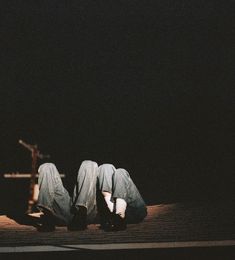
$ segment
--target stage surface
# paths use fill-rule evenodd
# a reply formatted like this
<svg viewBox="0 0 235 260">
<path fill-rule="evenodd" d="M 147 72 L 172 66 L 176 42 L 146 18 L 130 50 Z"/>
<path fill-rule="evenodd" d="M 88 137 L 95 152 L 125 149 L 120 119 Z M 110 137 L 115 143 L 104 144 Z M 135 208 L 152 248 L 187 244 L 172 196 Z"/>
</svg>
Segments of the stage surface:
<svg viewBox="0 0 235 260">
<path fill-rule="evenodd" d="M 106 232 L 100 229 L 98 224 L 93 224 L 89 225 L 87 230 L 83 231 L 68 231 L 66 227 L 56 227 L 55 232 L 39 232 L 32 224 L 31 220 L 16 214 L 4 215 L 0 215 L 0 254 L 5 255 L 11 253 L 46 253 L 60 252 L 62 254 L 66 252 L 106 252 L 128 250 L 128 251 L 143 250 L 165 250 L 184 249 L 184 253 L 187 248 L 206 248 L 214 251 L 223 249 L 223 253 L 228 251 L 229 255 L 234 253 L 235 241 L 235 217 L 232 208 L 232 202 L 216 202 L 206 203 L 202 202 L 200 203 L 185 203 L 163 204 L 148 206 L 148 215 L 142 223 L 138 224 L 128 224 L 126 231 L 112 232 Z"/>
</svg>

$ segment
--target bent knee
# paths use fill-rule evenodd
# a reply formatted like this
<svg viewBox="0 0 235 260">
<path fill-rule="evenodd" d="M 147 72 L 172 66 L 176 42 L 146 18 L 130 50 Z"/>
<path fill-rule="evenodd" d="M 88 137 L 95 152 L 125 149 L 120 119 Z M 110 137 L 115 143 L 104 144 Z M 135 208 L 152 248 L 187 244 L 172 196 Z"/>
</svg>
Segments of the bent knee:
<svg viewBox="0 0 235 260">
<path fill-rule="evenodd" d="M 44 163 L 40 165 L 38 169 L 38 172 L 39 174 L 52 169 L 57 169 L 54 163 Z"/>
<path fill-rule="evenodd" d="M 129 178 L 130 178 L 130 176 L 128 172 L 126 172 L 128 171 L 122 168 L 118 168 L 115 172 L 115 177 L 118 178 L 126 178 L 124 179 Z"/>
<path fill-rule="evenodd" d="M 95 167 L 96 168 L 97 167 L 98 169 L 98 164 L 95 162 L 91 160 L 84 160 L 83 162 L 82 160 L 81 167 Z"/>
<path fill-rule="evenodd" d="M 110 164 L 103 164 L 99 166 L 98 170 L 99 174 L 104 175 L 113 175 L 113 173 L 114 173 L 116 169 L 115 169 L 114 165 Z"/>
</svg>

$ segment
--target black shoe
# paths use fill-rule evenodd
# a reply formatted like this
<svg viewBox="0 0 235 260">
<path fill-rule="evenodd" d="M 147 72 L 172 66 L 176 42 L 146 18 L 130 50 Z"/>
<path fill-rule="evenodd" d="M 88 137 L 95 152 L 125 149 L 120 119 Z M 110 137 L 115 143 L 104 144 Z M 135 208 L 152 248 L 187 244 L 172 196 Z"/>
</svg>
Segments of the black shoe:
<svg viewBox="0 0 235 260">
<path fill-rule="evenodd" d="M 55 225 L 49 224 L 41 224 L 43 225 L 39 225 L 37 228 L 37 231 L 40 232 L 51 232 L 55 231 Z"/>
<path fill-rule="evenodd" d="M 100 229 L 102 229 L 107 232 L 114 230 L 113 229 L 113 224 L 112 219 L 107 219 L 107 220 L 102 222 L 100 226 Z"/>
<path fill-rule="evenodd" d="M 53 217 L 51 216 L 46 215 L 42 215 L 40 218 L 40 224 L 37 225 L 37 231 L 42 232 L 50 232 L 55 231 L 55 221 Z"/>
<path fill-rule="evenodd" d="M 113 212 L 112 214 L 108 208 L 106 209 L 102 212 L 102 213 L 100 217 L 100 228 L 104 230 L 105 231 L 111 231 L 113 227 Z"/>
<path fill-rule="evenodd" d="M 87 227 L 87 211 L 86 207 L 79 206 L 78 210 L 75 212 L 72 220 L 68 225 L 67 227 L 69 231 L 78 231 L 85 230 Z"/>
<path fill-rule="evenodd" d="M 112 231 L 118 231 L 125 230 L 127 228 L 126 223 L 126 219 L 121 217 L 119 214 L 114 214 L 113 217 L 113 222 Z"/>
</svg>

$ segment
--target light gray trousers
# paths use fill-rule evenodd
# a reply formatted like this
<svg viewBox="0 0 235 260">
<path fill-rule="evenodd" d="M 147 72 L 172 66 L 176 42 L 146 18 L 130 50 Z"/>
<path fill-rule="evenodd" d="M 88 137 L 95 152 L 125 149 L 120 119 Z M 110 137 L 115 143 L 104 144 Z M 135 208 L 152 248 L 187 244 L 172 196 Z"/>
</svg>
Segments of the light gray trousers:
<svg viewBox="0 0 235 260">
<path fill-rule="evenodd" d="M 75 211 L 79 206 L 83 206 L 87 208 L 87 217 L 88 223 L 94 223 L 97 219 L 97 197 L 98 199 L 97 192 L 106 191 L 112 193 L 112 200 L 115 201 L 115 198 L 123 198 L 127 203 L 126 217 L 128 223 L 136 223 L 142 221 L 147 214 L 146 206 L 138 190 L 126 170 L 122 169 L 116 169 L 112 164 L 104 164 L 99 167 L 96 162 L 87 160 L 82 162 L 78 172 L 76 183 L 74 189 L 72 198 L 70 197 L 68 192 L 63 185 L 58 171 L 55 165 L 51 163 L 46 163 L 41 165 L 38 170 L 39 174 L 38 185 L 39 183 L 39 196 L 37 205 L 39 209 L 48 209 L 58 220 L 66 225 L 71 221 Z"/>
<path fill-rule="evenodd" d="M 137 223 L 141 221 L 145 218 L 147 214 L 147 210 L 146 205 L 136 186 L 132 180 L 129 174 L 126 170 L 121 168 L 117 169 L 111 164 L 104 164 L 99 167 L 98 172 L 98 189 L 101 191 L 105 191 L 111 193 L 111 199 L 114 203 L 116 198 L 120 198 L 125 200 L 127 204 L 126 213 L 126 219 L 128 223 Z"/>
</svg>

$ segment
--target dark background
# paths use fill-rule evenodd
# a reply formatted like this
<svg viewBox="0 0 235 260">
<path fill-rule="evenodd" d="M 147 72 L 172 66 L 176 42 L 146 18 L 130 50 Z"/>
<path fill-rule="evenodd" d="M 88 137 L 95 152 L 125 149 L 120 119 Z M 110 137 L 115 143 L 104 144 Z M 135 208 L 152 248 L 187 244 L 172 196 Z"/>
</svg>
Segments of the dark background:
<svg viewBox="0 0 235 260">
<path fill-rule="evenodd" d="M 128 170 L 148 204 L 182 200 L 231 199 L 233 195 L 234 183 L 234 164 L 232 119 L 234 118 L 233 107 L 235 36 L 234 1 L 169 0 L 141 1 L 95 1 L 83 0 L 58 1 L 52 0 L 26 1 L 1 1 L 1 37 L 0 118 L 1 122 L 0 135 L 1 144 L 0 155 L 0 176 L 7 172 L 30 172 L 31 168 L 30 152 L 18 143 L 19 138 L 31 144 L 38 144 L 40 152 L 52 155 L 50 160 L 56 164 L 60 172 L 66 173 L 65 185 L 70 190 L 82 159 L 90 159 L 102 163 L 108 162 Z M 11 182 L 17 183 L 17 189 L 22 191 L 19 184 L 23 181 L 7 181 L 1 178 L 2 191 L 9 192 L 7 185 Z M 39 164 L 45 161 L 39 159 Z"/>
</svg>

